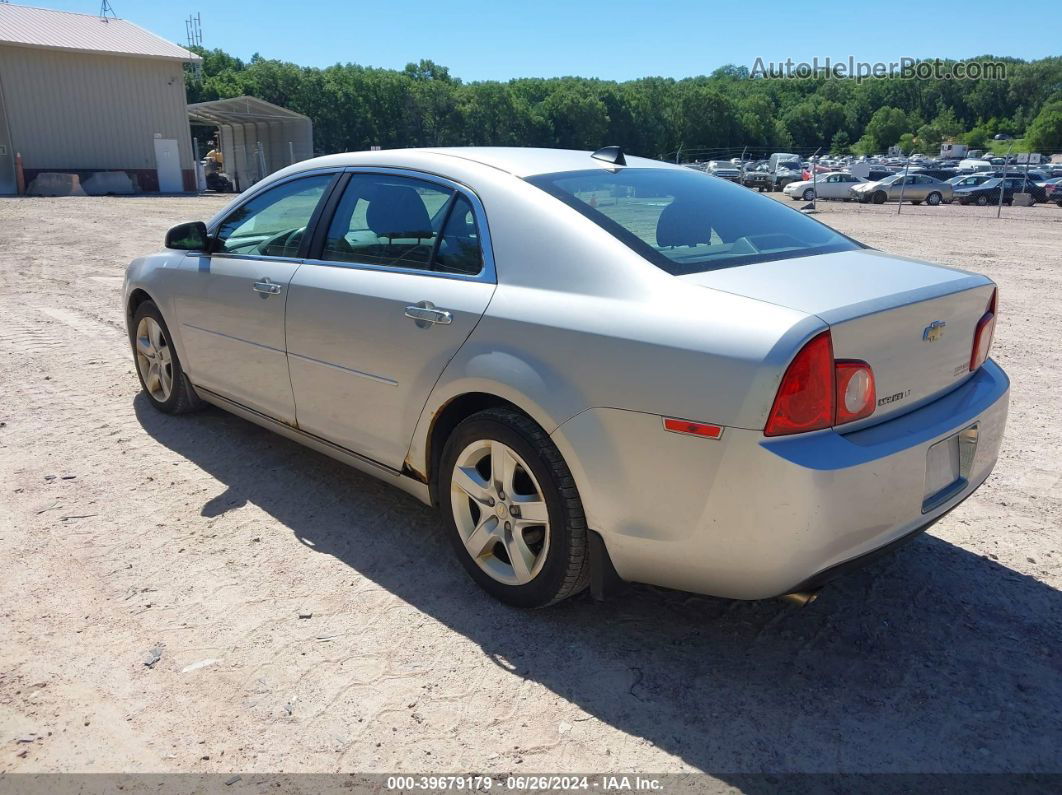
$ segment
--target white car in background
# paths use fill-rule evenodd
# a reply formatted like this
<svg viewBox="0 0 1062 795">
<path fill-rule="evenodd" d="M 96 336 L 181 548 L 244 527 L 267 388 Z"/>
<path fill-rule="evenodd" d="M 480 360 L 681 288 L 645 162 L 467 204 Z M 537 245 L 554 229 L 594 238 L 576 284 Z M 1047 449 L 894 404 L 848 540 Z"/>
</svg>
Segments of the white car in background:
<svg viewBox="0 0 1062 795">
<path fill-rule="evenodd" d="M 866 179 L 842 172 L 820 174 L 815 180 L 804 180 L 788 183 L 782 191 L 793 200 L 811 201 L 816 198 L 850 200 L 849 190 L 856 185 L 867 181 Z"/>
</svg>

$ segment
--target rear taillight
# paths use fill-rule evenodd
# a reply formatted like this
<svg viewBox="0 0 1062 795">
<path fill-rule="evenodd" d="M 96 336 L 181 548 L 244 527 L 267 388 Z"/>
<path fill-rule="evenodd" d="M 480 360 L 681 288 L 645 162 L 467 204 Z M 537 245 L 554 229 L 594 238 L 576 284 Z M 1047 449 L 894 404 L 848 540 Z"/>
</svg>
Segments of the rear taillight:
<svg viewBox="0 0 1062 795">
<path fill-rule="evenodd" d="M 993 338 L 997 311 L 997 289 L 994 289 L 986 312 L 980 319 L 977 324 L 974 336 L 969 369 L 972 372 L 978 369 L 988 358 Z"/>
<path fill-rule="evenodd" d="M 876 405 L 876 395 L 873 371 L 866 362 L 843 360 L 835 362 L 836 392 L 836 408 L 835 425 L 853 421 L 869 416 L 874 412 Z"/>
<path fill-rule="evenodd" d="M 783 377 L 764 431 L 765 436 L 786 435 L 822 429 L 871 416 L 876 407 L 876 391 L 873 371 L 867 362 L 850 360 L 834 361 L 831 334 L 827 331 L 811 339 L 800 351 L 790 364 Z"/>
<path fill-rule="evenodd" d="M 834 367 L 831 334 L 827 331 L 813 338 L 800 351 L 788 367 L 782 379 L 764 431 L 767 436 L 785 435 L 831 427 L 834 417 Z"/>
</svg>

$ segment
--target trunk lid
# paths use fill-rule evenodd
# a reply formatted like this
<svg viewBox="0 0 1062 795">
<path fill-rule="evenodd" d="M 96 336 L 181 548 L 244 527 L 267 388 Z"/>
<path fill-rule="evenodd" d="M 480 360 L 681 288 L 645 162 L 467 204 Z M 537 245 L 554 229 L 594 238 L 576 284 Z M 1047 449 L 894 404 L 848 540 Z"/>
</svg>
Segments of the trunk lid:
<svg viewBox="0 0 1062 795">
<path fill-rule="evenodd" d="M 844 427 L 855 430 L 895 414 L 906 412 L 953 389 L 966 379 L 976 325 L 987 309 L 995 285 L 984 276 L 869 250 L 862 250 L 776 261 L 687 275 L 679 277 L 696 284 L 772 303 L 818 316 L 831 327 L 835 358 L 865 360 L 874 371 L 878 404 L 873 416 Z"/>
</svg>

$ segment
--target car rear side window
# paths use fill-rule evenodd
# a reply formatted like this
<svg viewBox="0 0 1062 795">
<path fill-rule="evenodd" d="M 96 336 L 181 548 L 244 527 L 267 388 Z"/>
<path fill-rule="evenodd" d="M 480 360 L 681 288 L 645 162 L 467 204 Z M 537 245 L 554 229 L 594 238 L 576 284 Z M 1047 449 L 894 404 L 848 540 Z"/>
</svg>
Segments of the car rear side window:
<svg viewBox="0 0 1062 795">
<path fill-rule="evenodd" d="M 480 241 L 474 211 L 468 199 L 458 194 L 454 200 L 444 227 L 436 253 L 433 269 L 443 272 L 471 275 L 479 274 L 483 265 Z"/>
<path fill-rule="evenodd" d="M 328 231 L 321 256 L 322 260 L 429 270 L 438 236 L 445 221 L 453 191 L 436 184 L 407 177 L 378 174 L 353 174 L 337 207 Z"/>
<path fill-rule="evenodd" d="M 654 264 L 673 275 L 679 275 L 762 262 L 862 248 L 859 243 L 802 214 L 736 184 L 713 178 L 690 169 L 651 169 L 625 168 L 613 171 L 600 169 L 533 176 L 527 180 L 587 217 Z"/>
</svg>

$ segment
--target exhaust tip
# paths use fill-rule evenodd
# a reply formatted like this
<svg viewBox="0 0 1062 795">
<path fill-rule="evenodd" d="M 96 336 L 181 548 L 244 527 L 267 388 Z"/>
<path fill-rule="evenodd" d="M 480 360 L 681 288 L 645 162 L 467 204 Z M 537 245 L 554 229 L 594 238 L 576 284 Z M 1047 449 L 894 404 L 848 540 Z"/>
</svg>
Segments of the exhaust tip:
<svg viewBox="0 0 1062 795">
<path fill-rule="evenodd" d="M 821 589 L 817 589 L 806 591 L 798 591 L 782 595 L 778 598 L 790 604 L 800 607 L 808 605 L 814 601 L 818 596 Z"/>
</svg>

